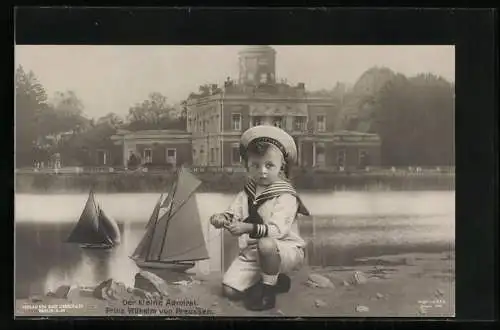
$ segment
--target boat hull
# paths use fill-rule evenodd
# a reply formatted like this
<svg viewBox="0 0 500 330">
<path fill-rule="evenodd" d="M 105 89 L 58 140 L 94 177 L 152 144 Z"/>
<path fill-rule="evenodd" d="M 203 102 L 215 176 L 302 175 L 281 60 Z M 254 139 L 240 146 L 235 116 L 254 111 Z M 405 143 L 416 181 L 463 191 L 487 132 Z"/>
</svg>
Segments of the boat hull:
<svg viewBox="0 0 500 330">
<path fill-rule="evenodd" d="M 113 248 L 113 245 L 105 244 L 80 244 L 80 247 L 84 249 L 109 249 Z"/>
<path fill-rule="evenodd" d="M 144 261 L 140 261 L 136 260 L 135 262 L 138 267 L 141 268 L 146 269 L 169 270 L 179 272 L 184 272 L 191 268 L 195 266 L 195 262 L 164 262 Z"/>
</svg>

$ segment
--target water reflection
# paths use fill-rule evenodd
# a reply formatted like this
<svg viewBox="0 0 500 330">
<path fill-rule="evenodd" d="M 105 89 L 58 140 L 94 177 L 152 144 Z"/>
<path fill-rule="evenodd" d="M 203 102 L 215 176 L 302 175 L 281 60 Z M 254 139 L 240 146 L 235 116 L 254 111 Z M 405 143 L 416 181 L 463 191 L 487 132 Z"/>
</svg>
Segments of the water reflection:
<svg viewBox="0 0 500 330">
<path fill-rule="evenodd" d="M 302 219 L 299 223 L 302 237 L 308 241 L 307 258 L 310 265 L 333 266 L 351 266 L 356 264 L 356 258 L 412 252 L 438 252 L 454 250 L 454 193 L 432 192 L 418 194 L 401 192 L 375 196 L 372 200 L 364 193 L 355 194 L 350 192 L 345 194 L 307 195 L 303 198 L 316 216 Z M 101 206 L 118 220 L 122 238 L 121 244 L 112 250 L 81 249 L 77 246 L 64 243 L 78 217 L 85 199 L 85 195 L 61 196 L 16 196 L 16 206 L 20 212 L 16 212 L 16 297 L 21 298 L 36 294 L 42 294 L 64 283 L 84 285 L 93 285 L 110 278 L 132 285 L 138 268 L 129 257 L 144 233 L 144 227 L 158 196 L 154 194 L 123 194 L 101 196 Z M 231 195 L 203 194 L 198 200 L 200 213 L 203 219 L 208 219 L 209 215 L 224 208 L 232 199 Z M 221 256 L 220 232 L 215 231 L 205 222 L 204 229 L 212 262 Z M 39 207 L 44 203 L 48 205 L 57 202 L 58 207 Z M 407 208 L 403 207 L 389 202 L 390 197 Z M 32 211 L 37 204 L 37 212 Z"/>
</svg>

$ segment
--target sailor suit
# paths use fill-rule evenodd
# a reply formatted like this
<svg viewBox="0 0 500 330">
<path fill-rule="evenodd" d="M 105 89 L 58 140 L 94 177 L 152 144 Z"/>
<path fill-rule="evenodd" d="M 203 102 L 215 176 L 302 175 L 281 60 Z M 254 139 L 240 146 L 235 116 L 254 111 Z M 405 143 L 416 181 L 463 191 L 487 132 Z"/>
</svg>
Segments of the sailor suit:
<svg viewBox="0 0 500 330">
<path fill-rule="evenodd" d="M 237 194 L 233 202 L 225 212 L 226 217 L 235 221 L 242 221 L 254 224 L 254 231 L 250 234 L 242 234 L 238 240 L 240 251 L 239 255 L 232 263 L 223 278 L 223 284 L 242 292 L 256 283 L 260 280 L 261 272 L 257 247 L 258 240 L 263 237 L 269 237 L 275 240 L 281 260 L 280 273 L 288 273 L 300 268 L 304 261 L 305 241 L 300 237 L 296 219 L 298 214 L 310 215 L 300 199 L 295 190 L 289 182 L 282 180 L 274 182 L 258 195 L 256 195 L 256 183 L 251 179 L 245 186 L 244 190 Z"/>
</svg>

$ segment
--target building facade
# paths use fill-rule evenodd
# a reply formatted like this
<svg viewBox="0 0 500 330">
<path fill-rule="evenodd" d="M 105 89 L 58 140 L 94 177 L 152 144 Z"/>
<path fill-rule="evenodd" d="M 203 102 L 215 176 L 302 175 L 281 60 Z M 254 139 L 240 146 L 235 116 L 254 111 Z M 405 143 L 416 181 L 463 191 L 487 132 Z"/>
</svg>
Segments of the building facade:
<svg viewBox="0 0 500 330">
<path fill-rule="evenodd" d="M 227 79 L 223 88 L 213 85 L 201 94 L 191 94 L 186 103 L 187 111 L 187 124 L 186 131 L 164 130 L 160 131 L 118 132 L 113 138 L 116 144 L 122 146 L 123 165 L 126 166 L 131 157 L 139 158 L 141 164 L 174 165 L 188 164 L 201 167 L 237 167 L 242 166 L 239 150 L 239 140 L 242 133 L 249 128 L 258 125 L 275 125 L 287 131 L 295 140 L 298 150 L 297 167 L 332 167 L 347 168 L 376 166 L 380 165 L 380 140 L 377 135 L 355 132 L 339 131 L 339 116 L 341 105 L 329 97 L 309 97 L 302 82 L 293 87 L 282 80 L 278 81 L 275 71 L 276 53 L 274 49 L 268 46 L 247 47 L 239 53 L 239 76 L 237 82 Z"/>
<path fill-rule="evenodd" d="M 135 131 L 135 132 L 120 130 L 112 138 L 116 145 L 121 146 L 122 155 L 121 159 L 122 161 L 121 165 L 128 168 L 133 158 L 135 158 L 137 163 L 144 165 L 162 166 L 167 165 L 167 166 L 176 167 L 184 164 L 187 165 L 192 165 L 191 139 L 191 135 L 185 131 L 175 130 L 155 130 Z"/>
</svg>

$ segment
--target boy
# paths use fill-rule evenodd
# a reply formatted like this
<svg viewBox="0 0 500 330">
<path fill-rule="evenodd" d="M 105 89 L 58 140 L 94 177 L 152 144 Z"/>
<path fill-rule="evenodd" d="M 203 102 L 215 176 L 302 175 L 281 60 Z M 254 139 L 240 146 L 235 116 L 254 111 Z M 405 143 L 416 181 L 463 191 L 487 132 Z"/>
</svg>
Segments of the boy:
<svg viewBox="0 0 500 330">
<path fill-rule="evenodd" d="M 309 215 L 293 187 L 288 181 L 292 164 L 296 161 L 297 152 L 294 140 L 284 131 L 274 126 L 255 126 L 243 133 L 240 143 L 240 153 L 247 169 L 249 180 L 225 213 L 212 215 L 210 222 L 217 228 L 224 228 L 234 235 L 239 237 L 240 254 L 233 262 L 222 279 L 224 294 L 229 298 L 237 298 L 246 292 L 245 307 L 251 310 L 267 310 L 275 307 L 275 294 L 288 290 L 290 279 L 284 274 L 299 268 L 303 264 L 305 243 L 298 233 L 298 227 L 295 220 L 298 213 Z"/>
</svg>

